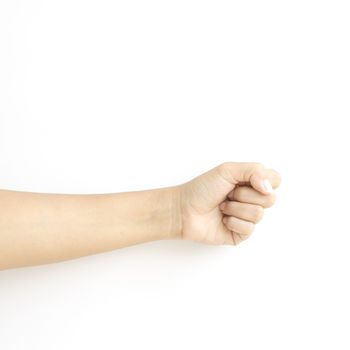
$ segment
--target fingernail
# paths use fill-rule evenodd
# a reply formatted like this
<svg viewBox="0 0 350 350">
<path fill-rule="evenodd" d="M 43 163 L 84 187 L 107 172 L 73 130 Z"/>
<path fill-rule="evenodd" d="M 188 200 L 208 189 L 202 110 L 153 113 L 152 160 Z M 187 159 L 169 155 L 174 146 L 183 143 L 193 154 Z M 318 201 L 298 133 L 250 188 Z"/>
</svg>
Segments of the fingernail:
<svg viewBox="0 0 350 350">
<path fill-rule="evenodd" d="M 222 210 L 224 210 L 225 206 L 226 208 L 226 203 L 224 202 L 220 204 L 219 208 Z"/>
<path fill-rule="evenodd" d="M 272 185 L 271 184 L 269 180 L 268 179 L 264 179 L 266 180 L 263 180 L 263 186 L 266 192 L 268 193 L 272 193 L 273 191 Z"/>
</svg>

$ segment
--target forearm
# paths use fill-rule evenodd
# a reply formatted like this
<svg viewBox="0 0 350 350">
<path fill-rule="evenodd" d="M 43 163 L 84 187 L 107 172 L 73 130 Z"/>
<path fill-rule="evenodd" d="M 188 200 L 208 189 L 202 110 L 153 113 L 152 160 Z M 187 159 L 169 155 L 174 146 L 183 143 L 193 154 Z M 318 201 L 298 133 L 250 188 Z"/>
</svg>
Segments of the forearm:
<svg viewBox="0 0 350 350">
<path fill-rule="evenodd" d="M 142 191 L 89 195 L 51 194 L 0 190 L 0 269 L 30 265 L 49 263 L 112 250 L 118 248 L 154 240 L 169 239 L 175 239 L 180 237 L 180 225 L 176 187 L 169 187 Z"/>
</svg>

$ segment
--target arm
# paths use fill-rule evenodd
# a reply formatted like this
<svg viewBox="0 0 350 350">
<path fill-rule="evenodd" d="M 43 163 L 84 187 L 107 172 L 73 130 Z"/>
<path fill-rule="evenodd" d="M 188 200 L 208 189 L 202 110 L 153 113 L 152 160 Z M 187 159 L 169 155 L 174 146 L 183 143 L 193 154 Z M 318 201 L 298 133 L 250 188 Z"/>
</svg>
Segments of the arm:
<svg viewBox="0 0 350 350">
<path fill-rule="evenodd" d="M 90 195 L 53 194 L 0 190 L 0 269 L 56 262 L 154 240 L 171 239 L 184 239 L 209 244 L 221 244 L 236 245 L 250 236 L 256 223 L 261 219 L 263 209 L 272 205 L 275 199 L 273 189 L 280 185 L 280 175 L 272 169 L 266 169 L 260 163 L 239 163 L 227 162 L 214 168 L 186 183 L 177 186 L 143 191 Z"/>
<path fill-rule="evenodd" d="M 36 193 L 0 190 L 0 269 L 29 265 L 49 263 L 106 251 L 153 240 L 180 238 L 180 229 L 175 204 L 176 187 L 143 191 L 92 195 L 76 195 Z"/>
</svg>

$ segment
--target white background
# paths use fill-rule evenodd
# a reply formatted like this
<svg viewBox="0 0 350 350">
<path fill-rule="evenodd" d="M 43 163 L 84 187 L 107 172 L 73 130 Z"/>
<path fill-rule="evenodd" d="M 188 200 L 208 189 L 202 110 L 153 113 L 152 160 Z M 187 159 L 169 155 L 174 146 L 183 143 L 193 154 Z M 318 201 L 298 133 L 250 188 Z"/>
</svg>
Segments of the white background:
<svg viewBox="0 0 350 350">
<path fill-rule="evenodd" d="M 225 161 L 258 161 L 279 171 L 283 179 L 275 206 L 268 210 L 250 239 L 236 247 L 215 247 L 180 241 L 153 242 L 61 263 L 0 272 L 0 348 L 6 350 L 21 349 L 317 349 L 350 349 L 349 224 L 349 143 L 350 51 L 350 29 L 348 1 L 219 1 L 174 1 L 0 0 L 0 188 L 28 191 L 67 193 L 103 193 L 163 187 L 182 183 Z"/>
</svg>

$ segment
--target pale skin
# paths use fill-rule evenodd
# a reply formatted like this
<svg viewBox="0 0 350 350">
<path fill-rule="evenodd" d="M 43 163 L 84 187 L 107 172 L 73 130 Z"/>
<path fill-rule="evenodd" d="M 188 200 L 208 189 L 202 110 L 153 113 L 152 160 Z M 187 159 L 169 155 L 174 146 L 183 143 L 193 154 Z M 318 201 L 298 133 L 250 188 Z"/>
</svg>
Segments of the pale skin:
<svg viewBox="0 0 350 350">
<path fill-rule="evenodd" d="M 252 233 L 256 224 L 262 219 L 265 208 L 271 207 L 275 201 L 275 189 L 280 185 L 281 177 L 275 170 L 268 169 L 259 163 L 226 162 L 185 183 L 170 187 L 131 192 L 100 194 L 54 194 L 0 190 L 0 269 L 4 269 L 57 262 L 112 250 L 150 241 L 173 239 L 187 240 L 216 245 L 236 245 L 248 238 Z"/>
</svg>

